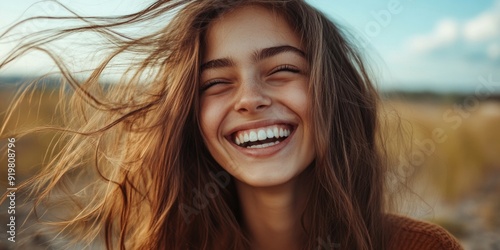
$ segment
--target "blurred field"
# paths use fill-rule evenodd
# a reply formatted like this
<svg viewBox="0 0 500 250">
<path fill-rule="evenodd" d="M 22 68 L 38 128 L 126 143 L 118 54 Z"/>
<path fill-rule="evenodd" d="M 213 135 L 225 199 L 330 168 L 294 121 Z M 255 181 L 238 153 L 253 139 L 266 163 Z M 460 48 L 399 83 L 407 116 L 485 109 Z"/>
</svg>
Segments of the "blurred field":
<svg viewBox="0 0 500 250">
<path fill-rule="evenodd" d="M 4 134 L 9 134 L 16 131 L 20 131 L 45 125 L 54 125 L 61 124 L 56 108 L 59 101 L 58 94 L 58 90 L 50 88 L 41 88 L 34 91 L 24 97 L 23 100 L 12 115 L 12 118 L 7 125 Z M 16 161 L 19 168 L 16 169 L 16 176 L 23 180 L 31 176 L 36 169 L 40 167 L 40 162 L 50 159 L 45 155 L 55 133 L 49 132 L 41 132 L 34 136 L 29 135 L 22 138 L 16 138 Z M 12 86 L 1 86 L 0 82 L 0 122 L 3 124 L 7 115 L 6 110 L 14 99 L 17 89 Z M 1 167 L 0 172 L 0 176 L 6 176 L 6 169 Z M 5 162 L 7 156 L 2 152 L 0 158 L 2 162 Z M 6 147 L 6 141 L 0 141 L 0 148 Z M 4 184 L 6 180 L 2 178 L 0 183 Z"/>
<path fill-rule="evenodd" d="M 386 124 L 384 135 L 389 152 L 390 171 L 387 177 L 390 189 L 394 196 L 396 207 L 399 212 L 440 224 L 462 241 L 466 249 L 498 249 L 500 245 L 500 150 L 500 100 L 492 98 L 480 101 L 473 96 L 465 96 L 450 98 L 435 96 L 428 98 L 408 98 L 401 96 L 386 98 L 382 105 L 382 119 Z M 20 104 L 19 109 L 14 114 L 15 119 L 8 124 L 6 131 L 33 127 L 48 123 L 55 124 L 59 122 L 57 114 L 54 110 L 58 102 L 58 91 L 48 88 L 44 91 L 36 90 Z M 45 132 L 35 136 L 28 136 L 16 141 L 17 157 L 17 175 L 22 179 L 32 176 L 46 156 L 53 134 Z M 15 88 L 0 85 L 0 120 L 3 124 L 6 115 L 5 111 L 12 99 Z M 6 188 L 6 167 L 1 167 L 0 172 L 0 185 Z M 6 162 L 6 155 L 2 152 L 0 162 Z M 4 149 L 6 142 L 1 141 L 0 148 Z"/>
<path fill-rule="evenodd" d="M 390 98 L 383 103 L 384 117 L 388 123 L 385 136 L 389 150 L 391 171 L 388 175 L 388 181 L 391 185 L 399 212 L 439 224 L 459 238 L 466 249 L 500 249 L 500 101 L 496 98 L 491 98 L 480 101 L 474 96 L 465 96 L 450 98 L 432 96 L 432 98 Z"/>
</svg>

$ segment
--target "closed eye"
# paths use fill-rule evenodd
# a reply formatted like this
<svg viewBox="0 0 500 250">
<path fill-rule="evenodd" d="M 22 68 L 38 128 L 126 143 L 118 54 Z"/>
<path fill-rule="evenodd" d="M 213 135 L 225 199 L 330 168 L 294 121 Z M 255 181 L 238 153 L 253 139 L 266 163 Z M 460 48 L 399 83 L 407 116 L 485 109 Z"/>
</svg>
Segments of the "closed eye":
<svg viewBox="0 0 500 250">
<path fill-rule="evenodd" d="M 271 70 L 271 73 L 268 75 L 271 75 L 280 72 L 287 72 L 298 73 L 302 72 L 296 67 L 291 65 L 285 64 L 286 65 L 282 65 L 278 66 Z"/>
<path fill-rule="evenodd" d="M 228 82 L 220 79 L 213 79 L 208 81 L 201 86 L 200 91 L 203 92 L 210 88 L 211 87 L 220 84 L 228 84 Z"/>
</svg>

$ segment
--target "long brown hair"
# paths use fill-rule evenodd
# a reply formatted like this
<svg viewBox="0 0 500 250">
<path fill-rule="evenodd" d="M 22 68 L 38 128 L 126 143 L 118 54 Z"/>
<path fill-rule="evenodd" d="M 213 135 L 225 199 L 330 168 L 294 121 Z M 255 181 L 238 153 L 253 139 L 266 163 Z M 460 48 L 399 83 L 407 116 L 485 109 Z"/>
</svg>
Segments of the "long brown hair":
<svg viewBox="0 0 500 250">
<path fill-rule="evenodd" d="M 300 0 L 231 0 L 157 1 L 139 13 L 106 19 L 75 17 L 88 25 L 54 32 L 37 33 L 35 37 L 19 47 L 1 63 L 2 67 L 22 54 L 20 50 L 38 49 L 50 54 L 59 67 L 64 80 L 75 91 L 70 100 L 63 108 L 66 114 L 71 113 L 63 127 L 50 128 L 61 132 L 62 149 L 40 173 L 25 184 L 36 198 L 35 206 L 44 201 L 55 201 L 53 193 L 61 186 L 78 212 L 54 223 L 64 233 L 90 242 L 102 236 L 108 248 L 155 249 L 248 249 L 250 244 L 241 223 L 237 196 L 234 185 L 228 174 L 218 165 L 205 148 L 198 125 L 199 69 L 203 52 L 203 37 L 209 23 L 224 14 L 242 5 L 259 4 L 285 17 L 301 38 L 310 64 L 310 100 L 317 156 L 310 168 L 312 187 L 302 219 L 307 241 L 303 249 L 331 248 L 352 249 L 384 249 L 387 239 L 383 200 L 383 178 L 384 168 L 377 144 L 377 94 L 359 54 L 340 29 L 322 13 Z M 68 34 L 80 32 L 97 32 L 112 42 L 115 49 L 83 80 L 74 77 L 59 56 L 42 46 Z M 134 53 L 141 56 L 141 62 L 131 66 L 117 84 L 103 86 L 100 82 L 104 70 L 110 67 L 110 61 L 123 53 Z M 174 15 L 165 28 L 134 39 L 115 30 L 129 25 L 146 23 L 170 17 Z M 80 188 L 72 188 L 65 182 L 83 174 L 89 175 Z"/>
</svg>

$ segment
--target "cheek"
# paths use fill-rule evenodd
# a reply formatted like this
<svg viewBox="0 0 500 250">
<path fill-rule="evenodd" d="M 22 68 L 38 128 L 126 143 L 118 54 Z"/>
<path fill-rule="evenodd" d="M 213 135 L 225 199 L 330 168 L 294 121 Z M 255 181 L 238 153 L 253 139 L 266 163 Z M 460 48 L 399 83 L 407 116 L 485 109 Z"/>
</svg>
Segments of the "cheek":
<svg viewBox="0 0 500 250">
<path fill-rule="evenodd" d="M 281 94 L 285 97 L 285 101 L 288 107 L 294 111 L 298 115 L 299 115 L 303 122 L 307 123 L 309 120 L 309 108 L 311 104 L 307 91 L 307 85 L 302 83 L 288 89 Z"/>
<path fill-rule="evenodd" d="M 222 121 L 222 109 L 221 105 L 217 102 L 213 100 L 208 100 L 202 98 L 200 102 L 201 105 L 200 110 L 200 125 L 202 134 L 206 143 L 209 144 L 213 141 L 210 140 L 216 139 L 219 127 Z"/>
</svg>

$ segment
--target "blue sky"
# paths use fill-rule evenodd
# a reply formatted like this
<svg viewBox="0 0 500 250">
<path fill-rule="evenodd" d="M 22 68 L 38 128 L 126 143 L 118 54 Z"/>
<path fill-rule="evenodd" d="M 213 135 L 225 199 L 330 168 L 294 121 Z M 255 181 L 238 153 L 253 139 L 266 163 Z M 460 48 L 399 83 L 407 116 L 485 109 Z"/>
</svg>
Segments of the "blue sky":
<svg viewBox="0 0 500 250">
<path fill-rule="evenodd" d="M 347 27 L 359 37 L 363 37 L 369 41 L 365 51 L 370 56 L 373 67 L 383 88 L 428 89 L 440 91 L 457 91 L 474 89 L 480 77 L 491 77 L 500 83 L 500 0 L 461 1 L 443 0 L 438 1 L 422 0 L 410 0 L 358 1 L 333 0 L 329 1 L 311 0 L 314 5 L 330 15 L 333 19 Z"/>
<path fill-rule="evenodd" d="M 472 1 L 458 0 L 442 0 L 438 1 L 424 0 L 367 0 L 363 1 L 341 0 L 307 0 L 349 31 L 361 42 L 358 42 L 372 67 L 379 86 L 388 89 L 407 89 L 445 91 L 457 91 L 474 89 L 481 77 L 488 77 L 500 83 L 500 0 L 478 0 Z M 47 14 L 59 15 L 64 12 L 49 2 L 34 4 L 39 1 L 27 0 L 18 0 L 14 5 L 6 1 L 0 1 L 0 31 L 21 17 L 39 14 Z M 127 13 L 145 6 L 145 2 L 140 3 L 132 0 L 112 0 L 108 1 L 90 0 L 60 0 L 66 5 L 82 14 L 99 15 Z M 32 73 L 42 72 L 47 62 L 40 55 L 32 54 L 16 65 L 12 65 L 0 72 L 0 75 Z M 0 58 L 5 52 L 9 45 L 0 43 Z"/>
</svg>

